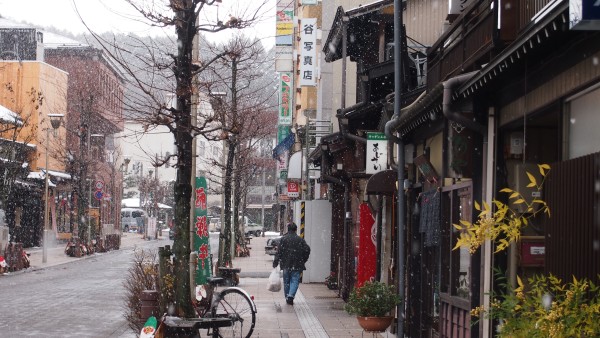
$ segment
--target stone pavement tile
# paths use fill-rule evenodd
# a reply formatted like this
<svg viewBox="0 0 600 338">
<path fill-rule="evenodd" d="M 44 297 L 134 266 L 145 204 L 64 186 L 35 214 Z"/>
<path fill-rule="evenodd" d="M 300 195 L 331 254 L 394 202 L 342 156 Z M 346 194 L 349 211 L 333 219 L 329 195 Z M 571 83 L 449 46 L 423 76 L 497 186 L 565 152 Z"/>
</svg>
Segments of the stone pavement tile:
<svg viewBox="0 0 600 338">
<path fill-rule="evenodd" d="M 298 311 L 307 311 L 298 309 L 296 305 L 292 306 L 286 304 L 283 295 L 283 291 L 271 292 L 267 290 L 267 279 L 272 269 L 273 256 L 264 254 L 267 237 L 257 237 L 250 240 L 253 248 L 249 257 L 235 257 L 233 266 L 241 268 L 239 287 L 243 289 L 253 296 L 258 310 L 257 321 L 253 337 L 269 338 L 273 337 L 282 338 L 306 338 L 310 336 L 310 332 L 304 332 L 299 318 L 304 316 L 299 316 Z M 348 314 L 344 311 L 345 302 L 337 296 L 337 291 L 328 290 L 324 283 L 300 284 L 300 291 L 303 295 L 305 304 L 329 337 L 342 338 L 354 337 L 369 338 L 396 337 L 393 335 L 371 334 L 362 330 L 355 317 Z"/>
</svg>

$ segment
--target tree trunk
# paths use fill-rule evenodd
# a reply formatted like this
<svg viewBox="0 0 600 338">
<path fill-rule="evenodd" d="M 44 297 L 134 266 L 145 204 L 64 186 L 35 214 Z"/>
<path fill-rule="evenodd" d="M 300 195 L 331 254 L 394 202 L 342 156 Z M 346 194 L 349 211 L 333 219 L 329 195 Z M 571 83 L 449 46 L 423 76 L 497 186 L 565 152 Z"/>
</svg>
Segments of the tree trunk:
<svg viewBox="0 0 600 338">
<path fill-rule="evenodd" d="M 174 67 L 177 100 L 176 109 L 175 143 L 177 148 L 178 159 L 177 182 L 175 189 L 175 221 L 176 235 L 174 239 L 173 251 L 175 256 L 174 267 L 175 285 L 176 316 L 189 317 L 195 316 L 190 297 L 191 291 L 189 272 L 190 238 L 190 228 L 192 160 L 192 131 L 191 114 L 192 92 L 192 52 L 193 40 L 196 33 L 194 7 L 191 3 L 187 3 L 176 11 L 177 22 L 176 31 L 178 46 L 178 50 Z"/>
</svg>

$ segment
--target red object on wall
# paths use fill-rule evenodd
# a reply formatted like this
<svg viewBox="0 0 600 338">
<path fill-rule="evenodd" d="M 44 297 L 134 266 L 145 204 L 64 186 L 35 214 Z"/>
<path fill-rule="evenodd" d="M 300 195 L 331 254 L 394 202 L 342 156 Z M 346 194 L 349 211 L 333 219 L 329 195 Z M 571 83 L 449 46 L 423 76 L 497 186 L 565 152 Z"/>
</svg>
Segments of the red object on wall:
<svg viewBox="0 0 600 338">
<path fill-rule="evenodd" d="M 357 268 L 357 287 L 362 286 L 367 281 L 375 279 L 376 265 L 376 233 L 375 220 L 370 209 L 366 203 L 360 204 L 359 246 Z"/>
</svg>

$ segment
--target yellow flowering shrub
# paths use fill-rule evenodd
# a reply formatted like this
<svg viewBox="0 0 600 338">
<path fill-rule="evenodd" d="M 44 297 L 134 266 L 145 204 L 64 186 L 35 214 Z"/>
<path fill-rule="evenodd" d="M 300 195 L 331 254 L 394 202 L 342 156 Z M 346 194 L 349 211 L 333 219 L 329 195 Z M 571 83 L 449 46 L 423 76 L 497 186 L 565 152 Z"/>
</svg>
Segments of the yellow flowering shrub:
<svg viewBox="0 0 600 338">
<path fill-rule="evenodd" d="M 471 316 L 498 320 L 497 332 L 499 337 L 561 338 L 566 337 L 600 337 L 600 288 L 589 280 L 577 280 L 574 276 L 572 282 L 565 284 L 559 279 L 551 275 L 547 276 L 535 276 L 528 279 L 528 285 L 527 290 L 521 279 L 517 277 L 518 286 L 504 294 L 494 296 L 489 309 L 480 306 L 471 311 Z"/>
<path fill-rule="evenodd" d="M 453 250 L 464 246 L 468 247 L 471 255 L 487 240 L 495 241 L 496 247 L 495 253 L 505 250 L 511 242 L 517 241 L 520 237 L 522 228 L 528 225 L 528 220 L 536 216 L 541 213 L 545 213 L 550 217 L 550 210 L 545 201 L 538 198 L 527 199 L 522 193 L 508 188 L 503 188 L 500 192 L 509 194 L 509 204 L 494 199 L 492 202 L 496 210 L 492 210 L 489 204 L 483 201 L 483 208 L 476 200 L 474 206 L 476 210 L 480 212 L 476 222 L 472 223 L 461 219 L 459 224 L 453 224 L 454 228 L 461 231 Z M 528 172 L 526 173 L 530 181 L 527 187 L 534 188 L 540 193 L 545 179 L 551 167 L 546 164 L 540 164 L 538 167 L 542 179 L 539 183 L 534 175 Z M 523 213 L 518 212 L 516 208 L 517 204 L 519 206 L 524 205 L 527 212 Z"/>
</svg>

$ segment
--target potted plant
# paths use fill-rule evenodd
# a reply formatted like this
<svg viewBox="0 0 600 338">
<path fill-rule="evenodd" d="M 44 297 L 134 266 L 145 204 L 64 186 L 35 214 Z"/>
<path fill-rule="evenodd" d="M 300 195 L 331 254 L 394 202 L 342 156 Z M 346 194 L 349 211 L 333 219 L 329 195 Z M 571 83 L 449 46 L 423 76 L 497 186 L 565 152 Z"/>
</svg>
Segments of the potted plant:
<svg viewBox="0 0 600 338">
<path fill-rule="evenodd" d="M 376 281 L 372 282 L 369 281 L 364 283 L 361 287 L 355 288 L 351 293 L 347 303 L 344 309 L 350 314 L 355 314 L 361 326 L 365 331 L 376 332 L 384 332 L 393 320 L 393 316 L 389 316 L 389 312 L 402 300 L 395 291 L 393 287 L 381 282 Z"/>
<path fill-rule="evenodd" d="M 325 283 L 328 289 L 333 290 L 337 290 L 338 286 L 337 277 L 336 272 L 332 271 L 329 276 L 325 278 Z"/>
</svg>

